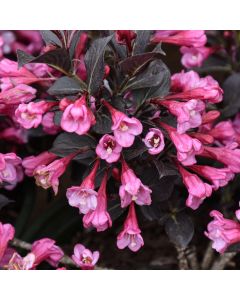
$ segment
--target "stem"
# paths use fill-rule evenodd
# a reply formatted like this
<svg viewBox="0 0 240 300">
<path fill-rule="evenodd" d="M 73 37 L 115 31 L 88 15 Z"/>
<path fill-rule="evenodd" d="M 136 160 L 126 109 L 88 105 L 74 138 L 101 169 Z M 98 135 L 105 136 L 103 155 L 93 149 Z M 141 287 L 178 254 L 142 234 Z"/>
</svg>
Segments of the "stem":
<svg viewBox="0 0 240 300">
<path fill-rule="evenodd" d="M 178 265 L 180 270 L 189 270 L 189 267 L 188 262 L 184 248 L 181 248 L 176 246 L 176 248 L 178 255 Z"/>
<path fill-rule="evenodd" d="M 220 256 L 220 258 L 215 261 L 212 267 L 212 270 L 223 270 L 228 264 L 236 255 L 238 253 L 234 252 L 230 252 L 232 253 L 226 253 Z"/>
<path fill-rule="evenodd" d="M 210 242 L 205 252 L 201 265 L 201 269 L 206 270 L 208 270 L 210 267 L 212 263 L 214 256 L 214 252 L 212 248 L 212 243 Z"/>
<path fill-rule="evenodd" d="M 187 259 L 192 270 L 199 270 L 199 263 L 197 258 L 196 247 L 194 246 L 192 247 L 190 247 L 186 249 L 186 253 Z"/>
</svg>

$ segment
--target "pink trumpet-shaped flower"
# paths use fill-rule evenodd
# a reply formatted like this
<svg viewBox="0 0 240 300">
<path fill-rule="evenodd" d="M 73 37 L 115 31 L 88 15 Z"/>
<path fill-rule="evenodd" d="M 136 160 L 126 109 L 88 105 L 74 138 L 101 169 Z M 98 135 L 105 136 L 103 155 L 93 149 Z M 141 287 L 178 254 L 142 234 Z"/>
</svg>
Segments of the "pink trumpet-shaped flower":
<svg viewBox="0 0 240 300">
<path fill-rule="evenodd" d="M 4 224 L 0 222 L 0 265 L 1 267 L 4 259 L 4 255 L 5 255 L 8 248 L 8 243 L 13 239 L 15 234 L 15 230 L 13 226 L 10 224 Z"/>
<path fill-rule="evenodd" d="M 55 160 L 49 164 L 47 165 L 39 165 L 34 171 L 34 175 L 36 182 L 37 185 L 42 187 L 45 189 L 49 189 L 47 188 L 52 187 L 56 196 L 58 190 L 59 182 L 59 178 L 65 171 L 68 165 L 73 158 L 76 154 L 75 153 L 67 156 L 63 158 Z"/>
<path fill-rule="evenodd" d="M 4 154 L 0 153 L 0 183 L 5 183 L 10 185 L 14 185 L 19 181 L 22 179 L 21 172 L 20 167 L 21 169 L 21 163 L 22 161 L 20 157 L 19 157 L 14 153 L 10 153 Z"/>
<path fill-rule="evenodd" d="M 92 252 L 84 246 L 81 244 L 76 244 L 74 248 L 74 254 L 72 255 L 72 259 L 77 266 L 84 270 L 93 270 L 99 258 L 99 251 L 96 251 Z"/>
<path fill-rule="evenodd" d="M 233 172 L 235 173 L 239 173 L 240 171 L 240 149 L 232 149 L 225 147 L 214 147 L 204 146 L 204 149 L 200 156 L 208 157 L 216 160 L 222 163 Z"/>
<path fill-rule="evenodd" d="M 220 142 L 225 145 L 229 145 L 235 142 L 236 140 L 236 136 L 232 121 L 228 120 L 229 121 L 224 121 L 220 122 L 213 128 L 207 133 L 210 135 L 216 140 Z"/>
<path fill-rule="evenodd" d="M 131 30 L 117 30 L 115 35 L 117 43 L 122 44 L 127 46 L 129 51 L 133 50 L 132 49 L 132 39 L 133 41 L 136 37 L 137 36 L 135 32 Z"/>
<path fill-rule="evenodd" d="M 122 185 L 120 186 L 119 193 L 121 200 L 121 207 L 126 207 L 133 202 L 134 202 L 139 205 L 150 205 L 152 201 L 150 195 L 152 191 L 147 186 L 143 184 L 139 178 L 138 179 L 132 169 L 130 169 L 126 162 L 123 159 L 122 164 L 122 168 L 121 181 Z"/>
<path fill-rule="evenodd" d="M 160 101 L 159 104 L 164 106 L 167 107 L 171 114 L 175 115 L 177 118 L 177 129 L 178 133 L 184 133 L 188 130 L 192 128 L 195 128 L 200 126 L 202 122 L 202 118 L 201 114 L 205 109 L 205 105 L 202 101 L 193 99 L 186 102 L 170 101 Z"/>
<path fill-rule="evenodd" d="M 190 47 L 182 46 L 180 49 L 180 51 L 183 55 L 181 61 L 182 65 L 187 68 L 200 67 L 205 59 L 207 59 L 210 55 L 216 51 L 216 49 L 212 47 Z"/>
<path fill-rule="evenodd" d="M 67 189 L 67 191 L 66 195 L 70 206 L 79 208 L 79 213 L 81 213 L 85 214 L 96 209 L 97 205 L 97 199 L 98 193 L 94 190 L 95 184 L 95 179 L 96 175 L 99 165 L 99 160 L 97 160 L 93 168 L 87 177 L 85 178 L 80 186 L 74 186 L 70 188 Z"/>
<path fill-rule="evenodd" d="M 156 155 L 160 153 L 161 153 L 165 146 L 164 139 L 164 137 L 160 129 L 154 128 L 150 128 L 149 131 L 143 140 L 143 141 L 148 149 L 148 153 L 152 155 Z"/>
<path fill-rule="evenodd" d="M 34 128 L 38 127 L 41 123 L 42 122 L 43 114 L 45 113 L 55 105 L 55 103 L 53 102 L 40 101 L 38 102 L 31 102 L 27 104 L 20 104 L 16 110 L 15 113 L 16 119 L 19 124 L 26 129 Z"/>
<path fill-rule="evenodd" d="M 23 84 L 20 84 L 8 90 L 0 92 L 0 103 L 2 103 L 5 105 L 16 105 L 22 103 L 26 103 L 30 101 L 35 98 L 35 95 L 37 91 L 33 88 L 27 85 Z"/>
<path fill-rule="evenodd" d="M 96 148 L 96 153 L 100 158 L 105 160 L 109 163 L 112 163 L 118 161 L 122 150 L 122 148 L 117 142 L 115 137 L 108 134 L 105 134 L 100 140 Z"/>
<path fill-rule="evenodd" d="M 152 42 L 157 43 L 161 42 L 166 43 L 174 44 L 183 46 L 192 47 L 200 47 L 204 46 L 207 40 L 207 38 L 203 30 L 157 30 L 152 39 Z"/>
<path fill-rule="evenodd" d="M 107 176 L 107 172 L 106 172 L 103 179 L 99 189 L 98 192 L 97 202 L 97 206 L 95 210 L 94 211 L 90 211 L 86 214 L 84 215 L 83 220 L 83 224 L 85 228 L 95 227 L 96 228 L 98 232 L 106 230 L 107 228 L 112 226 L 112 221 L 110 216 L 108 212 L 107 211 L 107 197 L 106 192 Z"/>
<path fill-rule="evenodd" d="M 219 85 L 217 81 L 212 78 L 211 76 L 207 76 L 201 79 L 198 74 L 194 71 L 190 71 L 186 72 L 182 71 L 182 72 L 175 74 L 171 77 L 171 91 L 175 93 L 166 96 L 165 99 L 168 100 L 181 99 L 185 101 L 193 99 L 206 100 L 211 103 L 217 103 L 222 101 L 223 92 Z"/>
<path fill-rule="evenodd" d="M 113 124 L 111 129 L 112 129 L 117 142 L 120 146 L 125 147 L 130 147 L 134 142 L 135 136 L 140 135 L 142 132 L 143 128 L 141 122 L 137 119 L 133 117 L 131 118 L 128 117 L 123 113 L 117 110 L 110 105 L 107 101 L 103 100 L 102 99 L 102 103 L 107 107 L 111 114 Z"/>
<path fill-rule="evenodd" d="M 143 239 L 141 235 L 141 231 L 138 225 L 135 209 L 133 201 L 130 205 L 128 214 L 126 219 L 124 223 L 123 229 L 119 234 L 117 238 L 117 246 L 119 249 L 123 249 L 127 246 L 131 251 L 135 252 L 139 250 L 144 244 L 144 243 Z"/>
<path fill-rule="evenodd" d="M 202 177 L 206 178 L 209 182 L 210 181 L 213 186 L 213 189 L 216 190 L 220 187 L 222 187 L 228 184 L 228 182 L 232 180 L 234 177 L 234 173 L 230 170 L 227 168 L 216 168 L 208 166 L 198 165 L 194 165 L 188 168 L 195 172 Z"/>
<path fill-rule="evenodd" d="M 57 158 L 57 156 L 50 152 L 46 151 L 36 156 L 30 156 L 23 159 L 22 164 L 25 170 L 25 174 L 28 176 L 33 176 L 34 172 L 37 167 L 42 165 L 46 165 L 50 163 Z"/>
<path fill-rule="evenodd" d="M 231 245 L 235 243 L 240 242 L 240 223 L 229 219 L 225 219 L 223 215 L 219 212 L 215 210 L 214 210 L 210 212 L 210 216 L 214 218 L 208 225 L 205 234 L 209 239 L 213 241 L 212 248 L 216 250 L 216 251 L 220 253 L 224 253 L 227 248 Z M 238 211 L 236 211 L 236 216 L 238 217 L 239 216 Z"/>
<path fill-rule="evenodd" d="M 183 180 L 184 185 L 185 185 L 188 191 L 189 195 L 186 201 L 186 206 L 187 206 L 195 210 L 203 203 L 204 199 L 211 196 L 212 192 L 212 187 L 208 184 L 203 182 L 196 174 L 192 174 L 182 167 L 177 163 L 178 168 Z"/>
<path fill-rule="evenodd" d="M 199 154 L 202 152 L 203 148 L 202 143 L 197 139 L 190 136 L 186 134 L 179 134 L 176 130 L 176 129 L 170 126 L 165 123 L 159 122 L 159 123 L 168 133 L 177 150 L 177 159 L 185 166 L 187 166 L 192 165 L 196 163 L 196 160 L 195 155 Z"/>
<path fill-rule="evenodd" d="M 86 103 L 86 97 L 84 94 L 82 97 L 77 100 L 73 103 L 67 106 L 64 111 L 61 121 L 61 128 L 68 132 L 74 132 L 80 135 L 86 134 L 89 131 L 90 127 L 96 123 L 96 121 L 95 117 L 90 108 L 89 109 Z"/>
</svg>

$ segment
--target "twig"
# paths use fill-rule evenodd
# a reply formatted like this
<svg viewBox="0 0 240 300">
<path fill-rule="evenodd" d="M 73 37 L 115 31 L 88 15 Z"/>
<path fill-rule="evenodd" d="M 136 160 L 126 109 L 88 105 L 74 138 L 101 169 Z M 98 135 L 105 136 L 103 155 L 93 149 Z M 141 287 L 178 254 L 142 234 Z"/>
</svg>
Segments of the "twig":
<svg viewBox="0 0 240 300">
<path fill-rule="evenodd" d="M 215 261 L 212 267 L 212 270 L 223 270 L 228 263 L 234 258 L 232 257 L 235 257 L 237 253 L 236 252 L 232 252 L 230 253 L 226 253 L 221 255 L 220 258 Z"/>
<path fill-rule="evenodd" d="M 212 243 L 210 242 L 206 250 L 202 261 L 201 268 L 201 269 L 206 270 L 208 270 L 212 263 L 214 256 L 214 252 L 212 248 Z"/>
<path fill-rule="evenodd" d="M 194 246 L 187 248 L 185 251 L 188 262 L 191 268 L 191 269 L 195 270 L 199 270 L 199 263 L 197 258 L 196 247 Z"/>
<path fill-rule="evenodd" d="M 178 255 L 178 265 L 180 270 L 189 270 L 189 267 L 188 262 L 184 248 L 181 248 L 176 246 L 176 248 Z"/>
</svg>

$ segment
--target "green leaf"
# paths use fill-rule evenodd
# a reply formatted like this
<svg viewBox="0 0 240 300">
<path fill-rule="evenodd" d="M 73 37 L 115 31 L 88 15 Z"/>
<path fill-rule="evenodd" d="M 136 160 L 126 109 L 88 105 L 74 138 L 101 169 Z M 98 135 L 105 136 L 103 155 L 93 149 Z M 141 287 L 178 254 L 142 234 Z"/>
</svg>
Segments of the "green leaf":
<svg viewBox="0 0 240 300">
<path fill-rule="evenodd" d="M 64 76 L 65 77 L 61 77 L 55 81 L 53 85 L 47 90 L 48 94 L 57 96 L 72 95 L 76 94 L 82 91 L 82 89 L 86 88 L 86 87 L 85 83 L 76 79 L 70 77 Z"/>
<path fill-rule="evenodd" d="M 17 55 L 19 68 L 23 66 L 28 63 L 44 63 L 49 65 L 50 66 L 67 75 L 71 73 L 72 65 L 69 55 L 66 49 L 62 48 L 57 48 L 59 49 L 52 50 L 45 53 L 37 57 L 34 57 L 21 50 L 17 50 Z"/>
<path fill-rule="evenodd" d="M 150 41 L 150 39 L 152 32 L 151 30 L 138 30 L 136 31 L 137 35 L 133 48 L 133 55 L 135 55 L 139 54 L 144 53 L 146 48 L 148 45 Z"/>
<path fill-rule="evenodd" d="M 4 195 L 0 194 L 0 210 L 5 206 L 6 206 L 11 203 L 15 201 L 9 199 L 9 198 Z"/>
<path fill-rule="evenodd" d="M 171 241 L 172 242 L 179 247 L 184 248 L 186 248 L 192 239 L 194 234 L 194 226 L 192 220 L 186 213 L 182 212 L 176 215 L 171 217 L 166 221 L 165 226 L 165 230 L 168 236 Z"/>
<path fill-rule="evenodd" d="M 81 136 L 74 133 L 69 133 L 65 132 L 58 135 L 53 144 L 53 146 L 49 151 L 61 157 L 64 157 L 70 154 L 79 151 L 83 151 L 74 158 L 74 160 L 79 160 L 96 156 L 96 155 L 94 150 L 96 146 L 96 142 L 93 138 L 88 135 L 81 135 Z"/>
<path fill-rule="evenodd" d="M 106 115 L 105 114 L 101 114 L 97 113 L 96 116 L 96 123 L 92 128 L 92 130 L 99 134 L 104 134 L 111 133 L 111 126 L 112 122 L 110 118 Z"/>
<path fill-rule="evenodd" d="M 92 95 L 96 93 L 102 84 L 104 76 L 104 56 L 106 47 L 109 42 L 112 38 L 113 37 L 112 35 L 107 37 L 96 39 L 92 44 L 85 56 L 85 63 L 87 71 L 87 76 L 88 92 Z"/>
<path fill-rule="evenodd" d="M 55 33 L 53 31 L 49 30 L 40 30 L 41 35 L 46 45 L 55 45 L 61 47 L 62 47 L 62 43 Z"/>
</svg>

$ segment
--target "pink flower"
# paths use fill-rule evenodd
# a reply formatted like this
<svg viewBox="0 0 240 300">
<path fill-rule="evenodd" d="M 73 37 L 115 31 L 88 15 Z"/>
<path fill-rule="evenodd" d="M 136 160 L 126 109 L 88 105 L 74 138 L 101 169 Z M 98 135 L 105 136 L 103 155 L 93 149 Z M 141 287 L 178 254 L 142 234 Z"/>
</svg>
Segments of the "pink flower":
<svg viewBox="0 0 240 300">
<path fill-rule="evenodd" d="M 93 211 L 89 211 L 83 218 L 83 224 L 85 228 L 95 227 L 96 228 L 98 232 L 106 230 L 107 228 L 112 226 L 112 221 L 110 216 L 108 212 L 107 211 L 107 197 L 106 192 L 107 176 L 107 172 L 106 172 L 103 179 L 99 189 L 98 192 L 97 202 L 97 206 L 95 210 Z"/>
<path fill-rule="evenodd" d="M 58 133 L 61 129 L 61 127 L 56 125 L 55 126 L 54 119 L 54 112 L 47 112 L 42 118 L 42 122 L 43 130 L 47 133 L 51 135 L 54 135 Z"/>
<path fill-rule="evenodd" d="M 201 154 L 201 156 L 203 156 L 211 158 L 216 160 L 222 163 L 228 167 L 232 172 L 236 173 L 240 173 L 240 149 L 232 149 L 225 147 L 214 147 L 204 146 L 204 150 Z"/>
<path fill-rule="evenodd" d="M 46 165 L 50 163 L 57 158 L 57 156 L 50 152 L 46 151 L 36 156 L 30 156 L 23 159 L 22 164 L 25 170 L 25 174 L 30 177 L 33 176 L 34 172 L 37 167 L 42 165 Z"/>
<path fill-rule="evenodd" d="M 133 201 L 130 205 L 128 214 L 126 220 L 125 220 L 123 229 L 117 237 L 117 246 L 119 249 L 123 249 L 127 246 L 131 251 L 136 252 L 145 244 L 141 235 L 141 231 L 138 225 L 135 209 Z"/>
<path fill-rule="evenodd" d="M 9 241 L 10 241 L 14 238 L 15 232 L 15 231 L 14 227 L 10 224 L 4 224 L 0 222 L 0 264 L 2 265 L 1 263 L 4 256 L 7 250 Z"/>
<path fill-rule="evenodd" d="M 216 168 L 208 166 L 198 165 L 194 165 L 190 167 L 188 167 L 202 177 L 206 178 L 209 182 L 210 181 L 213 186 L 213 189 L 216 190 L 220 187 L 222 187 L 228 184 L 228 182 L 234 178 L 234 173 L 230 170 L 227 168 Z"/>
<path fill-rule="evenodd" d="M 21 166 L 21 158 L 19 157 L 14 153 L 10 153 L 4 154 L 0 153 L 0 182 L 3 183 L 10 185 L 10 190 L 12 185 L 15 186 L 17 182 L 21 180 L 22 179 Z"/>
<path fill-rule="evenodd" d="M 233 125 L 232 121 L 228 120 L 229 121 L 224 121 L 220 122 L 213 128 L 209 131 L 208 132 L 209 135 L 213 136 L 214 139 L 226 145 L 229 145 L 236 141 L 235 131 Z"/>
<path fill-rule="evenodd" d="M 143 128 L 141 122 L 135 118 L 134 117 L 130 118 L 128 117 L 123 113 L 119 111 L 112 107 L 109 103 L 102 99 L 102 103 L 107 107 L 111 114 L 113 124 L 111 128 L 113 131 L 116 140 L 119 145 L 123 147 L 130 147 L 134 142 L 135 136 L 136 136 L 142 133 Z"/>
<path fill-rule="evenodd" d="M 203 203 L 204 199 L 211 196 L 212 192 L 212 188 L 209 184 L 205 183 L 195 174 L 193 174 L 189 172 L 178 164 L 177 163 L 178 168 L 183 180 L 183 182 L 186 187 L 188 191 L 189 195 L 186 201 L 186 206 L 187 206 L 195 210 Z"/>
<path fill-rule="evenodd" d="M 183 46 L 192 47 L 200 47 L 204 46 L 207 40 L 207 38 L 203 30 L 157 30 L 152 39 L 152 42 L 157 43 L 161 42 L 166 43 L 174 44 Z"/>
<path fill-rule="evenodd" d="M 223 92 L 219 85 L 217 81 L 212 78 L 211 76 L 207 76 L 201 79 L 198 74 L 194 71 L 190 71 L 186 72 L 182 71 L 182 72 L 175 74 L 171 77 L 171 91 L 175 93 L 164 98 L 168 100 L 177 99 L 181 99 L 186 101 L 192 99 L 206 100 L 211 103 L 217 103 L 222 101 L 222 96 Z"/>
<path fill-rule="evenodd" d="M 45 113 L 56 104 L 53 102 L 40 101 L 38 102 L 31 102 L 27 104 L 24 103 L 19 105 L 15 112 L 16 119 L 19 124 L 26 129 L 35 128 L 36 128 L 40 125 L 42 121 L 43 115 Z"/>
<path fill-rule="evenodd" d="M 0 138 L 14 143 L 20 144 L 24 144 L 28 142 L 28 135 L 26 130 L 21 127 L 19 128 L 13 127 L 9 127 L 0 132 Z"/>
<path fill-rule="evenodd" d="M 56 246 L 54 240 L 48 238 L 44 238 L 34 242 L 31 249 L 31 252 L 35 257 L 33 265 L 33 268 L 40 264 L 41 262 L 46 261 L 51 265 L 56 268 L 58 264 L 64 255 L 64 254 L 60 247 Z"/>
<path fill-rule="evenodd" d="M 48 75 L 48 74 L 51 70 L 51 69 L 47 64 L 41 63 L 30 63 L 26 65 L 26 69 L 27 69 L 37 77 L 40 79 L 41 78 L 47 75 Z"/>
<path fill-rule="evenodd" d="M 201 101 L 192 99 L 187 102 L 167 101 L 160 101 L 159 104 L 164 106 L 167 107 L 171 114 L 175 115 L 177 118 L 177 130 L 179 134 L 184 133 L 188 130 L 192 128 L 195 128 L 200 126 L 202 122 L 202 119 L 201 115 L 202 113 L 205 109 L 205 104 Z"/>
<path fill-rule="evenodd" d="M 86 101 L 86 97 L 84 94 L 82 97 L 77 100 L 73 103 L 67 106 L 64 111 L 61 121 L 61 128 L 68 132 L 74 132 L 80 135 L 86 134 L 89 131 L 90 127 L 96 123 L 95 117 L 91 110 L 87 107 Z"/>
<path fill-rule="evenodd" d="M 74 253 L 72 256 L 72 258 L 76 265 L 80 267 L 81 269 L 86 270 L 93 270 L 95 265 L 97 262 L 99 258 L 99 251 L 96 251 L 92 252 L 81 244 L 76 244 L 74 248 Z"/>
<path fill-rule="evenodd" d="M 216 110 L 211 110 L 213 111 L 204 112 L 202 116 L 202 124 L 199 128 L 199 131 L 205 133 L 203 132 L 208 132 L 213 126 L 213 124 L 220 115 L 220 112 Z"/>
<path fill-rule="evenodd" d="M 131 30 L 117 30 L 115 35 L 117 43 L 121 44 L 126 45 L 129 51 L 131 52 L 132 48 L 132 39 L 133 41 L 136 37 L 137 36 L 135 32 Z"/>
<path fill-rule="evenodd" d="M 63 158 L 55 160 L 51 163 L 47 165 L 39 165 L 34 171 L 34 175 L 36 182 L 37 185 L 42 187 L 45 189 L 49 189 L 47 188 L 52 187 L 56 196 L 58 190 L 59 182 L 59 178 L 65 171 L 68 165 L 72 159 L 76 154 L 71 154 Z"/>
<path fill-rule="evenodd" d="M 109 163 L 112 163 L 118 161 L 122 150 L 122 148 L 116 141 L 115 137 L 112 136 L 108 134 L 105 134 L 100 140 L 96 148 L 96 153 L 100 158 L 105 160 Z"/>
<path fill-rule="evenodd" d="M 152 155 L 156 155 L 159 154 L 163 150 L 165 146 L 164 139 L 163 135 L 160 129 L 154 128 L 150 128 L 149 131 L 143 140 L 143 141 L 148 149 L 148 153 Z"/>
<path fill-rule="evenodd" d="M 122 164 L 122 168 L 121 181 L 122 185 L 120 186 L 119 193 L 121 200 L 121 207 L 127 207 L 130 203 L 135 202 L 139 205 L 150 205 L 152 201 L 151 202 L 151 197 L 150 195 L 152 191 L 147 186 L 143 184 L 139 178 L 138 179 L 132 169 L 130 169 L 126 162 L 123 159 Z"/>
<path fill-rule="evenodd" d="M 35 95 L 37 91 L 33 88 L 27 85 L 23 84 L 22 84 L 17 85 L 17 86 L 5 91 L 2 91 L 0 94 L 0 103 L 2 103 L 5 105 L 16 105 L 22 103 L 26 103 L 30 101 L 35 98 Z"/>
<path fill-rule="evenodd" d="M 219 212 L 215 210 L 213 210 L 209 215 L 215 219 L 209 223 L 206 231 L 205 234 L 209 239 L 213 241 L 212 248 L 216 250 L 216 251 L 220 253 L 224 253 L 227 248 L 231 245 L 240 241 L 240 224 L 237 222 L 229 219 L 225 219 L 223 215 Z"/>
<path fill-rule="evenodd" d="M 197 139 L 203 144 L 212 144 L 214 142 L 214 138 L 211 135 L 202 133 L 200 132 L 189 132 L 188 134 L 192 137 Z"/>
<path fill-rule="evenodd" d="M 203 148 L 202 143 L 197 139 L 193 138 L 186 134 L 179 134 L 176 130 L 176 129 L 164 123 L 160 122 L 159 124 L 167 131 L 169 135 L 177 150 L 177 159 L 185 166 L 187 166 L 192 165 L 196 163 L 195 155 L 199 154 L 202 152 Z"/>
<path fill-rule="evenodd" d="M 95 179 L 96 175 L 99 165 L 99 160 L 97 160 L 93 168 L 87 177 L 85 178 L 80 186 L 74 186 L 70 188 L 67 189 L 67 191 L 66 195 L 68 199 L 69 205 L 75 207 L 79 208 L 79 213 L 81 213 L 85 214 L 96 209 L 97 205 L 97 199 L 98 193 L 94 190 L 95 184 Z"/>
<path fill-rule="evenodd" d="M 198 67 L 200 67 L 205 59 L 207 59 L 210 55 L 216 51 L 216 49 L 208 47 L 188 47 L 182 46 L 180 49 L 180 51 L 183 55 L 181 61 L 182 65 L 187 68 Z"/>
</svg>

